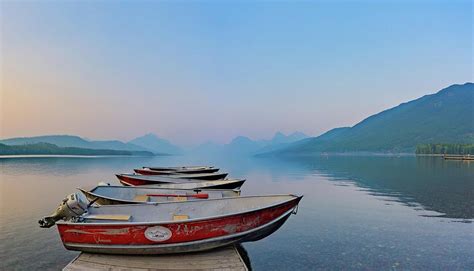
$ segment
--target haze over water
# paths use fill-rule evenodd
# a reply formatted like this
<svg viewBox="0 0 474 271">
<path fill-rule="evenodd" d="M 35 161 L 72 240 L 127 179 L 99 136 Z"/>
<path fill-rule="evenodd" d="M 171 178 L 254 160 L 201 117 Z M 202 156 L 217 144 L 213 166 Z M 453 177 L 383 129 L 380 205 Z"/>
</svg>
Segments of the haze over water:
<svg viewBox="0 0 474 271">
<path fill-rule="evenodd" d="M 113 173 L 129 172 L 134 168 L 147 165 L 213 164 L 234 177 L 248 179 L 242 188 L 244 195 L 268 193 L 287 193 L 304 194 L 298 213 L 290 218 L 284 226 L 272 235 L 262 240 L 244 245 L 254 270 L 307 270 L 311 269 L 382 270 L 394 269 L 429 270 L 472 270 L 474 266 L 474 194 L 474 163 L 454 161 L 445 161 L 439 158 L 321 156 L 291 160 L 274 160 L 250 158 L 174 156 L 170 157 L 25 158 L 0 159 L 1 174 L 0 185 L 0 270 L 25 270 L 30 269 L 59 270 L 78 254 L 63 249 L 56 227 L 40 230 L 36 220 L 53 211 L 64 197 L 80 186 L 92 186 L 103 180 L 118 185 Z"/>
</svg>

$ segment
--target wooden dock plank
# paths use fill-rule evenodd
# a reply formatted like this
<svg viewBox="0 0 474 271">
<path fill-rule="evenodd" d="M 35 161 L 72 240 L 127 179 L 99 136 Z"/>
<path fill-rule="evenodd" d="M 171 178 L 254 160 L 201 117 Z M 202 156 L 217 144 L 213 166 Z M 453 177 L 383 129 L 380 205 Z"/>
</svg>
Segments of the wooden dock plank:
<svg viewBox="0 0 474 271">
<path fill-rule="evenodd" d="M 82 253 L 68 264 L 62 271 L 82 271 L 86 270 L 101 271 L 133 271 L 168 270 L 172 271 L 183 270 L 240 270 L 246 271 L 248 269 L 237 249 L 233 246 L 203 252 L 183 254 L 157 255 L 114 255 L 98 254 Z"/>
</svg>

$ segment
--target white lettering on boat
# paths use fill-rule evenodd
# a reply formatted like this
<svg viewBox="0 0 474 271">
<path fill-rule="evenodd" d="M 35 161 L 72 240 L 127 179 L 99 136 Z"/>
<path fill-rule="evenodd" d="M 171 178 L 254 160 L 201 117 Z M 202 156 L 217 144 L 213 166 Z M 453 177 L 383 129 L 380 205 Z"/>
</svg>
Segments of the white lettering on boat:
<svg viewBox="0 0 474 271">
<path fill-rule="evenodd" d="M 129 234 L 130 229 L 128 228 L 122 228 L 120 229 L 102 229 L 91 232 L 83 230 L 77 229 L 71 229 L 65 230 L 65 233 L 88 234 L 90 234 L 94 235 L 98 234 L 109 235 L 125 235 Z"/>
<path fill-rule="evenodd" d="M 167 240 L 171 238 L 172 234 L 172 233 L 168 228 L 161 226 L 154 226 L 146 229 L 144 233 L 145 236 L 148 240 L 156 242 L 162 242 Z"/>
</svg>

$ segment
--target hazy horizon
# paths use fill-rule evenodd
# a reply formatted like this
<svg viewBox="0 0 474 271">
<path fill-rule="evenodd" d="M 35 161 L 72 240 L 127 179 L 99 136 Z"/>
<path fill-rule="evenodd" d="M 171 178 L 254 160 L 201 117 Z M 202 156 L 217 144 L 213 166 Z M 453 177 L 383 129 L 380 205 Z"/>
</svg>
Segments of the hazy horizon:
<svg viewBox="0 0 474 271">
<path fill-rule="evenodd" d="M 178 145 L 190 146 L 208 142 L 227 143 L 239 134 L 255 139 L 269 139 L 278 131 L 288 134 L 299 131 L 314 137 L 336 127 L 352 126 L 368 116 L 450 86 L 473 81 L 472 24 L 472 5 L 471 1 L 431 2 L 417 1 L 410 3 L 358 1 L 348 3 L 311 2 L 287 3 L 147 2 L 1 2 L 1 123 L 0 138 L 61 134 L 70 134 L 92 139 L 115 139 L 126 141 L 151 132 Z"/>
<path fill-rule="evenodd" d="M 137 138 L 149 135 L 150 134 L 154 135 L 161 139 L 167 140 L 174 145 L 185 148 L 193 148 L 210 143 L 213 144 L 223 145 L 231 143 L 231 141 L 239 137 L 247 137 L 255 141 L 266 140 L 270 140 L 274 137 L 276 133 L 281 133 L 285 136 L 289 136 L 295 133 L 303 133 L 300 131 L 296 131 L 288 133 L 283 133 L 277 130 L 274 134 L 267 138 L 253 138 L 243 134 L 241 135 L 237 135 L 226 142 L 221 143 L 210 140 L 194 144 L 180 144 L 173 142 L 173 139 L 165 138 L 159 135 L 152 132 L 145 133 L 136 137 L 128 139 L 119 139 L 115 137 L 107 138 L 92 138 L 84 136 L 80 134 L 42 134 L 25 136 L 5 137 L 0 137 L 0 140 L 3 140 L 17 138 L 28 138 L 32 137 L 53 136 L 77 136 L 85 140 L 89 141 L 112 140 L 119 140 L 125 143 L 127 143 Z M 320 136 L 318 135 L 309 135 L 305 134 L 306 136 L 311 137 Z"/>
</svg>

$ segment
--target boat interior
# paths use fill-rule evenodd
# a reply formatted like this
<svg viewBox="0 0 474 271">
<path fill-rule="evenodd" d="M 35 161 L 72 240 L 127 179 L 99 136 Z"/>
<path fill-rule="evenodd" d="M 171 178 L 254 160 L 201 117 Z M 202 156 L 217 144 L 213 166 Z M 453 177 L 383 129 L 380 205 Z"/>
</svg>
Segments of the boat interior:
<svg viewBox="0 0 474 271">
<path fill-rule="evenodd" d="M 265 196 L 231 197 L 232 198 L 212 199 L 203 201 L 171 202 L 152 204 L 117 205 L 93 206 L 89 207 L 87 214 L 83 215 L 83 223 L 102 223 L 125 222 L 144 223 L 153 222 L 160 223 L 181 220 L 209 218 L 226 215 L 236 214 L 244 212 L 268 207 L 290 201 L 298 197 L 293 195 L 270 195 Z"/>
<path fill-rule="evenodd" d="M 174 189 L 152 188 L 131 187 L 117 186 L 98 186 L 93 189 L 89 192 L 105 197 L 124 200 L 133 201 L 153 202 L 161 199 L 162 200 L 165 195 L 178 195 L 186 197 L 186 195 L 194 195 L 198 193 L 203 194 L 207 194 L 211 198 L 217 198 L 237 196 L 239 195 L 239 190 L 204 190 L 198 189 L 178 190 Z M 178 199 L 179 197 L 170 196 L 170 198 L 174 198 Z M 195 198 L 189 197 L 188 199 L 191 200 Z M 152 196 L 154 195 L 164 195 L 162 196 Z"/>
<path fill-rule="evenodd" d="M 163 183 L 140 186 L 143 187 L 153 187 L 157 188 L 182 189 L 190 189 L 203 187 L 210 187 L 220 185 L 228 184 L 237 181 L 235 180 L 219 180 L 215 181 L 203 181 L 191 182 L 169 183 Z"/>
<path fill-rule="evenodd" d="M 172 167 L 157 167 L 149 166 L 145 166 L 141 168 L 148 169 L 164 171 L 184 170 L 199 170 L 212 169 L 215 167 L 211 166 L 190 166 Z"/>
<path fill-rule="evenodd" d="M 222 176 L 222 178 L 224 178 L 229 174 L 227 173 L 217 173 L 219 172 L 211 173 L 184 173 L 184 172 L 179 174 L 165 175 L 169 178 L 197 178 L 201 177 L 218 176 Z M 153 176 L 160 176 L 158 175 L 150 175 Z M 150 176 L 149 174 L 148 176 Z"/>
</svg>

